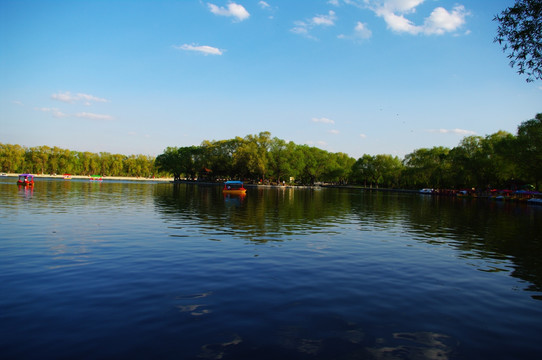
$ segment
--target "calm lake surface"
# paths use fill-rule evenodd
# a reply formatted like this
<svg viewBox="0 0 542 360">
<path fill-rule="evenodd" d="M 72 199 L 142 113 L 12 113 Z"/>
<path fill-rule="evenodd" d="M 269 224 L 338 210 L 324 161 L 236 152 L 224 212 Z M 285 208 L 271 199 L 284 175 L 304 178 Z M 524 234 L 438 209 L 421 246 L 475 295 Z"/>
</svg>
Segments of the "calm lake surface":
<svg viewBox="0 0 542 360">
<path fill-rule="evenodd" d="M 33 190 L 17 187 L 15 178 L 0 178 L 0 359 L 164 358 L 187 359 L 537 359 L 542 357 L 542 206 L 405 194 L 385 194 L 343 189 L 249 189 L 245 197 L 223 196 L 220 187 L 137 182 L 37 180 Z"/>
</svg>

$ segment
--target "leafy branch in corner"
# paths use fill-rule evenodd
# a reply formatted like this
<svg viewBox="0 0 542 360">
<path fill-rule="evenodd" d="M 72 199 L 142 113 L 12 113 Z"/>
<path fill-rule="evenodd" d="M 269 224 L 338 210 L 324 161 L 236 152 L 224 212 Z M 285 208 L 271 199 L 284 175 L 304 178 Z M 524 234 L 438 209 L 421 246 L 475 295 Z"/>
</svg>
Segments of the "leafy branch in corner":
<svg viewBox="0 0 542 360">
<path fill-rule="evenodd" d="M 536 80 L 542 80 L 542 0 L 517 0 L 514 6 L 508 8 L 498 15 L 495 16 L 493 20 L 499 23 L 496 36 L 493 41 L 499 43 L 510 60 L 510 67 L 516 67 L 519 74 L 527 76 L 526 82 L 532 82 Z"/>
</svg>

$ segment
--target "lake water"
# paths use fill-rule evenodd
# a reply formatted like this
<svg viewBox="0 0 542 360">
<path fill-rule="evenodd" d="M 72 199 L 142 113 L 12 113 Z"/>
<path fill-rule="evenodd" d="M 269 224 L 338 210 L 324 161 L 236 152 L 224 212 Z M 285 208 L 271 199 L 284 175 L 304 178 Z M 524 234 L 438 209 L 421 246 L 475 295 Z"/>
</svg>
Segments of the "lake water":
<svg viewBox="0 0 542 360">
<path fill-rule="evenodd" d="M 249 189 L 245 197 L 223 196 L 220 187 L 137 182 L 37 180 L 34 189 L 18 188 L 14 178 L 0 178 L 0 359 L 164 358 L 184 359 L 539 359 L 542 353 L 542 207 L 411 194 L 385 194 L 343 189 Z"/>
</svg>

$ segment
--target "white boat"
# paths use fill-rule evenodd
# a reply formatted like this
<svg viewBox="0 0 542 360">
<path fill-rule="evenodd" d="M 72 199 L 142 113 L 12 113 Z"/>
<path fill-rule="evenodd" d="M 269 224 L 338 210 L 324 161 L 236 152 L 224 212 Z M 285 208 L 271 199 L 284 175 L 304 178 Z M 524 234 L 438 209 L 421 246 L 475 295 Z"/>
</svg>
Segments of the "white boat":
<svg viewBox="0 0 542 360">
<path fill-rule="evenodd" d="M 431 194 L 433 193 L 433 189 L 429 188 L 426 188 L 419 190 L 419 193 L 424 194 Z"/>
</svg>

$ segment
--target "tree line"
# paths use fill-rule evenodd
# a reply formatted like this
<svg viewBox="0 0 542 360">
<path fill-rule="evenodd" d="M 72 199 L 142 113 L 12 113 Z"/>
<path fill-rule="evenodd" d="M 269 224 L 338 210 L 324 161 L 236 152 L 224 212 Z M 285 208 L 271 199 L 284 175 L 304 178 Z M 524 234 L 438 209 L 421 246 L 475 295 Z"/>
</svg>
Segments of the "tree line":
<svg viewBox="0 0 542 360">
<path fill-rule="evenodd" d="M 345 153 L 331 153 L 324 150 L 306 145 L 300 145 L 277 138 L 271 138 L 270 132 L 261 132 L 256 135 L 248 135 L 244 138 L 238 137 L 229 140 L 205 141 L 199 146 L 181 147 L 168 147 L 165 152 L 156 158 L 156 165 L 159 170 L 171 172 L 176 180 L 185 177 L 189 179 L 202 178 L 214 181 L 220 179 L 243 179 L 258 182 L 288 182 L 295 181 L 302 184 L 313 184 L 320 181 L 342 183 L 347 183 L 355 160 Z"/>
<path fill-rule="evenodd" d="M 315 147 L 300 145 L 277 138 L 272 138 L 269 132 L 226 140 L 204 141 L 200 146 L 180 147 L 169 147 L 156 158 L 155 166 L 161 171 L 171 173 L 175 179 L 202 179 L 214 181 L 221 179 L 241 179 L 257 182 L 291 183 L 311 185 L 317 182 L 344 184 L 359 184 L 367 187 L 460 189 L 517 188 L 529 184 L 539 188 L 542 178 L 542 114 L 537 114 L 535 118 L 519 124 L 516 135 L 501 131 L 485 136 L 467 136 L 454 148 L 438 147 L 417 149 L 403 158 L 386 154 L 376 155 L 365 154 L 357 160 L 343 153 L 331 153 Z"/>
<path fill-rule="evenodd" d="M 56 147 L 41 146 L 33 147 L 24 147 L 19 145 L 5 144 L 0 143 L 0 166 L 2 172 L 15 173 L 52 174 L 64 174 L 91 175 L 96 174 L 110 176 L 148 177 L 158 174 L 154 164 L 155 158 L 151 156 L 139 155 L 133 155 L 129 156 L 104 152 L 97 153 L 73 151 Z"/>
<path fill-rule="evenodd" d="M 314 147 L 296 144 L 274 137 L 268 132 L 225 140 L 205 140 L 199 146 L 169 147 L 155 158 L 151 156 L 80 152 L 45 146 L 25 148 L 19 145 L 0 144 L 0 167 L 3 172 L 22 172 L 48 174 L 53 173 L 66 173 L 82 175 L 89 175 L 150 177 L 173 176 L 175 180 L 185 179 L 215 181 L 238 179 L 258 183 L 280 183 L 312 185 L 318 182 L 341 184 L 358 184 L 366 187 L 463 189 L 516 188 L 530 184 L 540 189 L 542 178 L 542 113 L 519 125 L 515 135 L 502 131 L 486 136 L 466 136 L 455 148 L 438 147 L 417 149 L 402 158 L 386 154 L 374 155 L 365 154 L 357 160 L 344 153 L 333 153 Z"/>
</svg>

